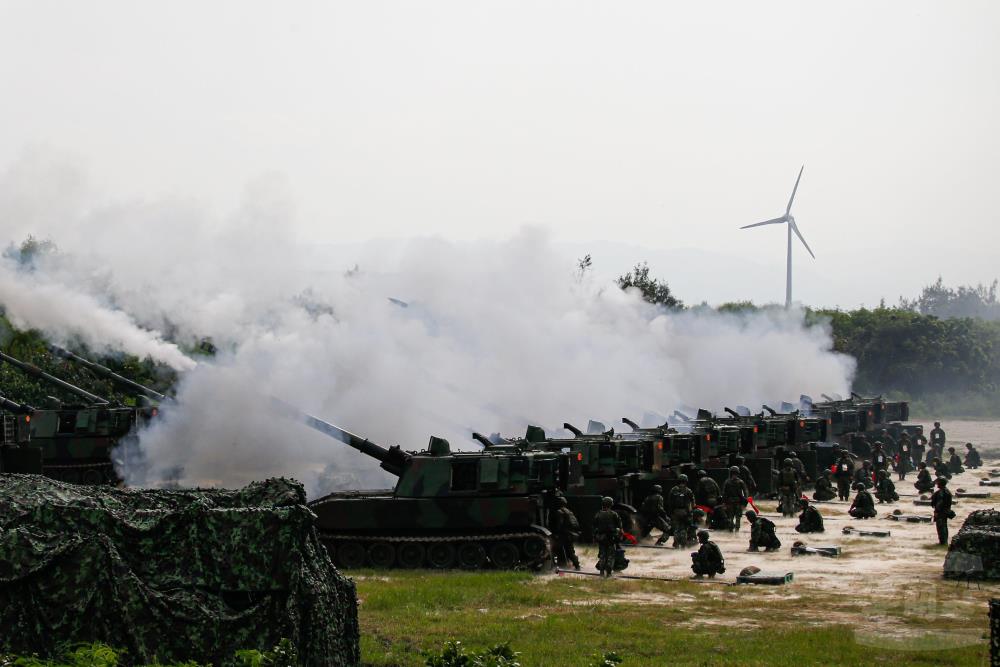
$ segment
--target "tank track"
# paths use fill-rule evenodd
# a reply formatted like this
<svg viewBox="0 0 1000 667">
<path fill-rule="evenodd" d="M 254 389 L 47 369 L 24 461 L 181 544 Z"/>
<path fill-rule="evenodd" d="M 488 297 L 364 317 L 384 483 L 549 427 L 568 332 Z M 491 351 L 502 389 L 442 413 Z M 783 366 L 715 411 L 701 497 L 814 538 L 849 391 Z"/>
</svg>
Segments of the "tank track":
<svg viewBox="0 0 1000 667">
<path fill-rule="evenodd" d="M 43 475 L 57 480 L 76 484 L 89 485 L 101 485 L 116 486 L 121 482 L 111 462 L 102 462 L 100 463 L 66 464 L 43 464 Z"/>
<path fill-rule="evenodd" d="M 546 531 L 525 531 L 506 533 L 430 536 L 380 534 L 370 535 L 342 534 L 320 531 L 320 538 L 331 558 L 339 568 L 349 569 L 368 566 L 381 569 L 400 568 L 450 569 L 456 567 L 469 570 L 488 569 L 516 570 L 523 569 L 540 570 L 553 563 L 553 541 Z"/>
</svg>

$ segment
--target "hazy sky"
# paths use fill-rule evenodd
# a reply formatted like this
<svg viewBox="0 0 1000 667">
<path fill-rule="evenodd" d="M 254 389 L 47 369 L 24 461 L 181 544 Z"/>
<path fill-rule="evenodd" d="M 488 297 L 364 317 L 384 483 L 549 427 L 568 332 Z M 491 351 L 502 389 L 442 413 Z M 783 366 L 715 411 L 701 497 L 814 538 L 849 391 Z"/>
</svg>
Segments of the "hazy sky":
<svg viewBox="0 0 1000 667">
<path fill-rule="evenodd" d="M 263 178 L 284 188 L 296 214 L 288 232 L 299 240 L 333 244 L 434 234 L 453 239 L 508 238 L 525 224 L 543 225 L 569 253 L 591 249 L 604 272 L 644 259 L 688 301 L 742 299 L 781 301 L 784 295 L 784 229 L 776 226 L 739 232 L 738 226 L 781 215 L 800 164 L 807 165 L 793 212 L 818 259 L 813 261 L 797 246 L 797 300 L 848 306 L 911 295 L 940 274 L 950 283 L 986 282 L 998 276 L 1000 181 L 1000 2 L 601 2 L 375 2 L 57 2 L 0 0 L 0 172 L 40 149 L 79 165 L 109 202 L 188 197 L 222 216 L 234 210 L 247 188 Z"/>
</svg>

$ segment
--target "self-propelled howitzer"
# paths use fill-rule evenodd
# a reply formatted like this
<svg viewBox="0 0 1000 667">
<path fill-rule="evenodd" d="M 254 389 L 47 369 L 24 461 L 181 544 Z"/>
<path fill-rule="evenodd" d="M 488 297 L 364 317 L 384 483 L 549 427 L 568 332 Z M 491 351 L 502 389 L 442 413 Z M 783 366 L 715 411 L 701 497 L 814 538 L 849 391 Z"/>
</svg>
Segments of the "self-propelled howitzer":
<svg viewBox="0 0 1000 667">
<path fill-rule="evenodd" d="M 75 404 L 65 404 L 54 398 L 47 400 L 44 406 L 32 409 L 30 423 L 31 445 L 40 449 L 42 454 L 42 474 L 67 482 L 89 484 L 116 484 L 119 480 L 112 461 L 112 453 L 121 439 L 127 436 L 136 425 L 136 412 L 132 408 L 111 405 L 108 400 L 52 375 L 35 366 L 0 352 L 0 360 L 17 368 L 29 376 L 36 377 L 80 398 L 83 402 Z"/>
<path fill-rule="evenodd" d="M 302 422 L 377 460 L 381 468 L 398 477 L 393 490 L 335 492 L 308 503 L 316 515 L 321 538 L 337 565 L 348 568 L 364 566 L 418 568 L 539 568 L 551 563 L 552 539 L 545 526 L 548 506 L 556 491 L 566 489 L 566 478 L 569 473 L 568 456 L 562 452 L 514 451 L 452 452 L 447 439 L 431 437 L 426 451 L 404 451 L 397 446 L 385 447 L 315 417 L 301 413 Z"/>
</svg>

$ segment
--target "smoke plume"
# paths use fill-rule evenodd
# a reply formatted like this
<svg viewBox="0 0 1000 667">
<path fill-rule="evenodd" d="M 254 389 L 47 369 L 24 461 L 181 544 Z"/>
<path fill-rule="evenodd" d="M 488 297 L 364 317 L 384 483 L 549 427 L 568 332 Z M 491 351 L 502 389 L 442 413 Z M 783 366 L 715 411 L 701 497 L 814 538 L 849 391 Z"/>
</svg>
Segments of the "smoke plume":
<svg viewBox="0 0 1000 667">
<path fill-rule="evenodd" d="M 313 246 L 297 238 L 293 212 L 280 180 L 267 178 L 249 188 L 243 203 L 230 217 L 213 218 L 189 203 L 173 201 L 95 205 L 84 196 L 60 205 L 60 216 L 47 215 L 48 198 L 17 202 L 27 224 L 14 225 L 12 242 L 29 234 L 55 241 L 61 251 L 41 257 L 30 274 L 4 266 L 0 300 L 19 325 L 40 328 L 56 339 L 76 337 L 152 357 L 183 370 L 175 404 L 164 407 L 160 421 L 140 436 L 141 465 L 130 465 L 122 471 L 132 483 L 153 484 L 170 479 L 186 483 L 233 485 L 277 474 L 296 476 L 315 494 L 332 488 L 392 484 L 376 462 L 269 409 L 268 396 L 275 396 L 377 442 L 421 449 L 431 434 L 448 438 L 454 447 L 471 448 L 471 431 L 521 434 L 529 422 L 555 432 L 564 421 L 584 423 L 592 417 L 613 424 L 649 413 L 667 414 L 684 404 L 708 408 L 796 399 L 800 393 L 848 393 L 854 361 L 831 351 L 831 334 L 823 325 L 806 325 L 801 311 L 769 311 L 747 316 L 706 311 L 665 312 L 643 301 L 638 295 L 575 273 L 572 260 L 561 256 L 542 229 L 526 228 L 507 241 L 458 243 L 436 238 L 370 244 L 350 251 Z M 183 344 L 209 335 L 219 351 L 214 359 L 195 366 L 156 330 Z M 24 177 L 0 181 L 0 214 L 11 199 L 10 184 Z"/>
</svg>

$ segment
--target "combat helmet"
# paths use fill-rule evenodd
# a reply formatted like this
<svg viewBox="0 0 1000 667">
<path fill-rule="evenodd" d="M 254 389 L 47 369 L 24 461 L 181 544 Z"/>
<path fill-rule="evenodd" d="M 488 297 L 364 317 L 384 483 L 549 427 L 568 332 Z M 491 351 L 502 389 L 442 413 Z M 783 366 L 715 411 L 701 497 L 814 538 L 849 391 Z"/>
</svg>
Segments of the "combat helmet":
<svg viewBox="0 0 1000 667">
<path fill-rule="evenodd" d="M 699 530 L 697 533 L 697 537 L 700 543 L 704 544 L 709 540 L 710 534 L 707 530 Z"/>
<path fill-rule="evenodd" d="M 614 502 L 613 498 L 606 496 L 602 498 L 602 507 L 606 508 L 610 508 L 613 506 Z"/>
</svg>

